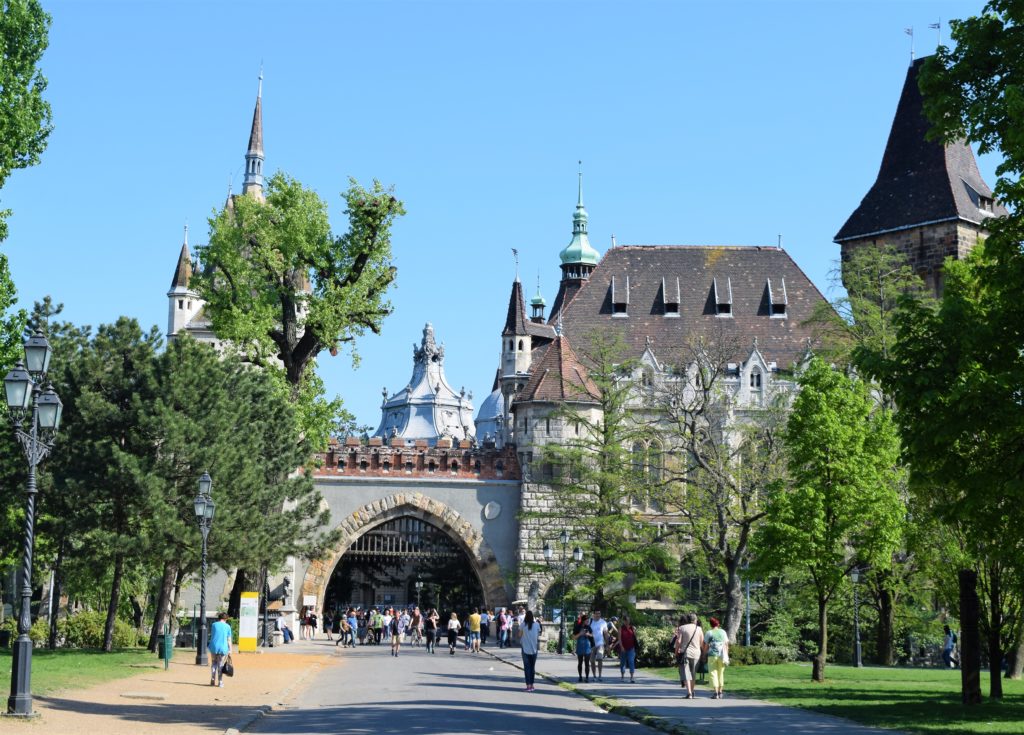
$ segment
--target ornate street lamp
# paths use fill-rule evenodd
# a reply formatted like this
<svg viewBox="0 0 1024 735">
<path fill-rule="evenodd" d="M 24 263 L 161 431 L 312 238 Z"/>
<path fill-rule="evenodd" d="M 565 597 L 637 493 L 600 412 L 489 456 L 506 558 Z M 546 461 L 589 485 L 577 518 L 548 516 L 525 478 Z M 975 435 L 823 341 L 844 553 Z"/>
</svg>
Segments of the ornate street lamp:
<svg viewBox="0 0 1024 735">
<path fill-rule="evenodd" d="M 421 579 L 417 579 L 415 583 L 417 607 L 420 607 L 421 603 L 421 592 L 423 588 L 424 584 Z"/>
<path fill-rule="evenodd" d="M 853 582 L 854 600 L 854 631 L 855 635 L 854 640 L 854 666 L 859 668 L 863 666 L 862 657 L 862 651 L 859 624 L 859 609 L 858 588 L 861 570 L 855 566 L 850 572 L 851 581 Z"/>
<path fill-rule="evenodd" d="M 21 446 L 28 464 L 27 496 L 23 550 L 21 601 L 17 627 L 18 635 L 13 647 L 11 685 L 7 714 L 20 717 L 33 717 L 31 689 L 31 667 L 33 646 L 29 634 L 31 626 L 31 600 L 35 510 L 37 490 L 36 483 L 36 468 L 51 452 L 62 415 L 62 403 L 50 384 L 42 390 L 52 353 L 49 342 L 42 334 L 36 333 L 24 343 L 25 361 L 17 363 L 4 379 L 5 397 L 16 438 Z"/>
<path fill-rule="evenodd" d="M 204 472 L 198 482 L 199 492 L 194 501 L 194 510 L 202 536 L 200 616 L 199 636 L 195 664 L 208 665 L 207 650 L 206 598 L 207 541 L 215 512 L 215 503 L 211 497 L 212 479 L 208 473 Z"/>
<path fill-rule="evenodd" d="M 561 562 L 561 607 L 558 646 L 557 651 L 560 655 L 564 653 L 566 636 L 565 621 L 566 610 L 565 606 L 566 598 L 566 577 L 569 559 L 566 552 L 569 539 L 569 532 L 564 528 L 559 535 L 559 541 L 562 547 Z M 544 561 L 551 562 L 553 558 L 553 550 L 549 544 L 545 543 L 543 550 Z M 583 560 L 583 549 L 577 546 L 573 551 L 572 558 L 578 564 Z"/>
</svg>

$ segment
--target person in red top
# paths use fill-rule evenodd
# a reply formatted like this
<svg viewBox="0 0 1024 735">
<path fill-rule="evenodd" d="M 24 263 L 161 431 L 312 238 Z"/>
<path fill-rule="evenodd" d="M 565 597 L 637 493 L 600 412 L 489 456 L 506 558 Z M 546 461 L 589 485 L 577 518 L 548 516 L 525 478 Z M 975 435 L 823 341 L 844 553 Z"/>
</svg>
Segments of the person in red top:
<svg viewBox="0 0 1024 735">
<path fill-rule="evenodd" d="M 619 651 L 620 673 L 623 680 L 627 666 L 630 674 L 630 683 L 636 683 L 634 678 L 636 663 L 636 634 L 635 629 L 628 616 L 623 616 L 619 630 L 618 647 Z"/>
</svg>

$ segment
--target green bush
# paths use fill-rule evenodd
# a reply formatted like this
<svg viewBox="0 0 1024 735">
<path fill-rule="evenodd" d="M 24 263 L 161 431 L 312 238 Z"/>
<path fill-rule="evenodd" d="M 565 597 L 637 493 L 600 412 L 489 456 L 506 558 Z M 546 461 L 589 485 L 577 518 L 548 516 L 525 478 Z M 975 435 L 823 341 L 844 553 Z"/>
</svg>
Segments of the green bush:
<svg viewBox="0 0 1024 735">
<path fill-rule="evenodd" d="M 636 628 L 637 640 L 637 665 L 644 667 L 658 667 L 671 666 L 675 664 L 675 657 L 672 642 L 674 635 L 674 629 L 669 626 L 661 627 L 641 626 Z"/>
<path fill-rule="evenodd" d="M 761 646 L 745 646 L 737 644 L 729 644 L 729 655 L 730 665 L 742 666 L 751 665 L 771 665 L 783 663 L 787 661 L 792 660 L 783 649 Z"/>
<path fill-rule="evenodd" d="M 558 641 L 558 635 L 557 630 L 547 641 L 547 652 L 552 653 L 557 653 Z M 566 645 L 566 653 L 573 654 L 575 641 L 572 639 L 567 630 Z"/>
<path fill-rule="evenodd" d="M 43 618 L 39 618 L 33 624 L 29 632 L 30 638 L 35 646 L 45 645 L 48 640 L 49 634 L 49 624 L 47 620 Z M 3 628 L 11 633 L 11 646 L 18 636 L 17 625 L 17 617 L 11 616 L 4 624 Z"/>
<path fill-rule="evenodd" d="M 60 623 L 60 629 L 67 646 L 82 648 L 101 648 L 103 644 L 106 614 L 99 611 L 85 611 L 76 614 Z M 112 645 L 116 648 L 126 648 L 133 647 L 137 641 L 137 631 L 128 623 L 119 619 L 115 621 Z"/>
</svg>

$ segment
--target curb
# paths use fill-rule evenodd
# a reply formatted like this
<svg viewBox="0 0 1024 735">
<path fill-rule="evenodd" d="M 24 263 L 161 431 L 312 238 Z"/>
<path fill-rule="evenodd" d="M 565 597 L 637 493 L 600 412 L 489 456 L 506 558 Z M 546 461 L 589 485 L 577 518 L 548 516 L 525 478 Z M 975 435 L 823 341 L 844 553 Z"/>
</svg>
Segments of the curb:
<svg viewBox="0 0 1024 735">
<path fill-rule="evenodd" d="M 306 679 L 319 670 L 322 664 L 316 662 L 279 695 L 275 704 L 271 705 L 261 705 L 256 711 L 246 715 L 234 723 L 224 731 L 224 735 L 239 735 L 282 703 L 291 696 L 294 691 L 304 683 Z"/>
<path fill-rule="evenodd" d="M 585 698 L 601 709 L 609 713 L 625 717 L 647 727 L 672 735 L 692 735 L 697 732 L 663 717 L 654 714 L 644 708 L 627 704 L 613 697 L 598 694 L 577 687 L 574 683 L 559 678 L 553 675 L 537 671 L 536 675 L 562 689 Z M 488 656 L 495 660 L 523 671 L 523 666 L 513 661 L 504 659 L 485 650 Z"/>
</svg>

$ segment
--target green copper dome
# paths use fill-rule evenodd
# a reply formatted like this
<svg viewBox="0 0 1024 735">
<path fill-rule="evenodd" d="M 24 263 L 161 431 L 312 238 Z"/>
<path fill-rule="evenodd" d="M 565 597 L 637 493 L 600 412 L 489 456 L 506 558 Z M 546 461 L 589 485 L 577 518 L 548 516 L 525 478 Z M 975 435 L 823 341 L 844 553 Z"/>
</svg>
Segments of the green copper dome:
<svg viewBox="0 0 1024 735">
<path fill-rule="evenodd" d="M 578 201 L 573 218 L 573 238 L 567 247 L 560 252 L 560 260 L 563 265 L 576 264 L 597 265 L 600 257 L 599 253 L 590 245 L 587 233 L 587 226 L 588 216 L 583 204 L 582 185 L 582 173 L 579 173 L 579 188 Z"/>
<path fill-rule="evenodd" d="M 531 306 L 546 306 L 546 302 L 540 293 L 539 293 L 533 297 L 530 302 Z"/>
</svg>

